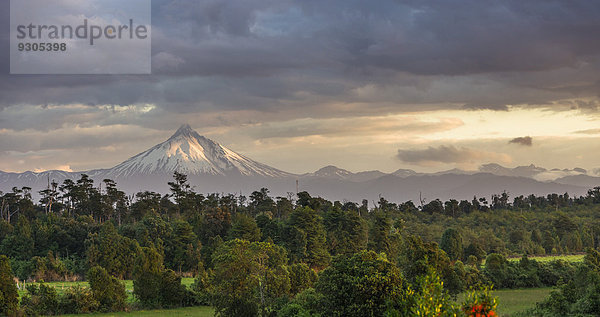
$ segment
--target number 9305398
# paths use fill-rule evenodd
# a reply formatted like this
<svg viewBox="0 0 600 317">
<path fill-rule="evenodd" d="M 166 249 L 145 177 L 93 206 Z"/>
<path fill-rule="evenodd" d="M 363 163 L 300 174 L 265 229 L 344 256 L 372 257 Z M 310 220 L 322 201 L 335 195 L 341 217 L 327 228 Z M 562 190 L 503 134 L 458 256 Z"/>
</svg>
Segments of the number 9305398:
<svg viewBox="0 0 600 317">
<path fill-rule="evenodd" d="M 63 52 L 67 50 L 67 46 L 66 43 L 32 43 L 26 42 L 24 43 L 18 43 L 17 47 L 18 51 L 24 51 L 45 52 L 43 51 L 50 52 L 58 52 L 62 51 Z"/>
</svg>

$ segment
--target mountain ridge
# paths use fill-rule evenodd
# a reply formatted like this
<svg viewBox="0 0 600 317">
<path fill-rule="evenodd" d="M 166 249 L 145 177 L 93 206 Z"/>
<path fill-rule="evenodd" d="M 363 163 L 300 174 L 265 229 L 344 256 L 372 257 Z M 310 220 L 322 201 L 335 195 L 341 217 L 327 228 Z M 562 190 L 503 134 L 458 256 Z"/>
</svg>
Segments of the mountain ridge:
<svg viewBox="0 0 600 317">
<path fill-rule="evenodd" d="M 128 193 L 149 190 L 165 193 L 169 191 L 167 184 L 175 171 L 187 174 L 191 184 L 197 191 L 214 192 L 249 192 L 265 187 L 271 189 L 273 194 L 283 196 L 298 189 L 307 191 L 330 199 L 358 201 L 366 197 L 377 200 L 378 195 L 382 195 L 391 200 L 400 201 L 424 194 L 430 198 L 441 198 L 472 199 L 473 195 L 491 195 L 507 190 L 513 195 L 534 193 L 567 192 L 574 195 L 586 193 L 587 189 L 600 185 L 600 177 L 588 175 L 587 171 L 579 168 L 550 170 L 532 165 L 509 168 L 493 163 L 482 165 L 478 171 L 468 171 L 456 169 L 431 173 L 423 173 L 408 169 L 399 169 L 391 173 L 385 173 L 378 170 L 353 172 L 331 165 L 326 166 L 314 172 L 297 175 L 283 171 L 253 160 L 199 134 L 188 125 L 182 125 L 171 137 L 147 150 L 137 154 L 111 168 L 74 172 L 55 170 L 36 172 L 29 171 L 21 173 L 0 172 L 0 190 L 7 191 L 14 187 L 28 186 L 32 188 L 34 193 L 47 187 L 50 180 L 62 183 L 65 179 L 78 180 L 81 174 L 86 174 L 98 183 L 107 178 L 115 180 Z"/>
</svg>

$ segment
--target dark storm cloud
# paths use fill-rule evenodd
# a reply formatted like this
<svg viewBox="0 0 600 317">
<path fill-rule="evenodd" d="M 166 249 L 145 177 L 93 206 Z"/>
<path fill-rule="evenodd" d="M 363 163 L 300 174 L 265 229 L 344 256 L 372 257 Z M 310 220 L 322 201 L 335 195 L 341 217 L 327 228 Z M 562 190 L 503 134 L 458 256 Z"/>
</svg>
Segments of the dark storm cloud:
<svg viewBox="0 0 600 317">
<path fill-rule="evenodd" d="M 519 137 L 512 139 L 507 143 L 511 144 L 516 144 L 524 146 L 532 146 L 532 137 L 528 136 L 524 136 L 526 137 Z"/>
<path fill-rule="evenodd" d="M 524 104 L 537 105 L 565 98 L 597 98 L 600 43 L 597 39 L 600 29 L 600 5 L 592 1 L 482 1 L 468 0 L 447 2 L 431 1 L 330 1 L 296 0 L 230 1 L 154 0 L 153 5 L 153 76 L 55 76 L 9 75 L 8 41 L 9 1 L 0 2 L 0 72 L 0 109 L 23 104 L 44 105 L 80 104 L 89 106 L 93 114 L 97 105 L 123 105 L 151 103 L 159 107 L 154 113 L 163 116 L 222 110 L 249 110 L 277 112 L 281 118 L 305 117 L 309 110 L 312 116 L 350 115 L 330 108 L 331 103 L 350 103 L 359 101 L 369 105 L 370 114 L 418 110 L 422 107 L 508 110 L 507 105 Z M 141 124 L 136 118 L 121 118 L 121 123 Z M 363 87 L 373 85 L 371 94 L 357 94 Z M 86 116 L 79 116 L 79 123 L 86 124 Z M 28 115 L 19 124 L 27 125 Z M 103 124 L 114 124 L 113 120 L 105 120 Z"/>
<path fill-rule="evenodd" d="M 424 149 L 399 149 L 396 157 L 403 162 L 413 164 L 447 163 L 465 163 L 477 161 L 484 159 L 493 159 L 506 160 L 505 155 L 489 152 L 475 150 L 467 147 L 457 147 L 450 145 L 441 145 L 437 147 L 430 146 Z"/>
</svg>

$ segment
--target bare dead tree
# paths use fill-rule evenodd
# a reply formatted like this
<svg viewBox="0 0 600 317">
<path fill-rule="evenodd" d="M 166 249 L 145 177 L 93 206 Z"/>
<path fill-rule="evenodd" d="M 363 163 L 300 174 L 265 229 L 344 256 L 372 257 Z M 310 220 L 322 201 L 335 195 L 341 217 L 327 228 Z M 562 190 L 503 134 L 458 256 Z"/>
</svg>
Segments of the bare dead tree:
<svg viewBox="0 0 600 317">
<path fill-rule="evenodd" d="M 10 204 L 6 203 L 5 199 L 3 199 L 2 204 L 2 208 L 0 209 L 0 213 L 2 217 L 2 219 L 5 219 L 9 224 L 11 220 L 11 217 L 15 214 L 19 212 L 20 208 L 18 206 L 17 209 L 11 212 L 10 208 Z"/>
</svg>

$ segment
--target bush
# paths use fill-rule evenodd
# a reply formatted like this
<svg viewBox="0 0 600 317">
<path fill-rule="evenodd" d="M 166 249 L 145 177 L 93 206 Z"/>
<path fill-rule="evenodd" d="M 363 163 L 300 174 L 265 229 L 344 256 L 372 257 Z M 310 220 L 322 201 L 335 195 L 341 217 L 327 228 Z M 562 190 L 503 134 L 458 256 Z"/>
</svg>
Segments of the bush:
<svg viewBox="0 0 600 317">
<path fill-rule="evenodd" d="M 571 279 L 570 279 L 557 290 L 553 291 L 545 301 L 537 305 L 536 309 L 532 310 L 528 312 L 529 316 L 597 316 L 600 311 L 600 253 L 594 250 L 589 249 L 583 263 L 579 266 Z"/>
<path fill-rule="evenodd" d="M 209 281 L 209 277 L 207 273 L 201 265 L 200 266 L 199 271 L 197 276 L 191 288 L 193 293 L 194 298 L 194 302 L 198 305 L 203 305 L 208 306 L 211 302 L 211 297 L 209 287 L 210 286 Z"/>
<path fill-rule="evenodd" d="M 384 253 L 378 254 L 372 251 L 362 251 L 351 256 L 337 256 L 329 267 L 322 272 L 316 285 L 316 290 L 324 296 L 323 314 L 327 316 L 381 316 L 387 308 L 387 301 L 396 302 L 401 295 L 402 289 L 402 276 L 399 268 L 387 260 Z"/>
<path fill-rule="evenodd" d="M 324 298 L 322 294 L 317 292 L 313 288 L 309 288 L 299 293 L 288 303 L 280 309 L 277 315 L 279 317 L 308 316 L 319 316 L 322 309 L 322 305 Z"/>
<path fill-rule="evenodd" d="M 17 311 L 18 305 L 18 292 L 17 288 L 13 279 L 11 268 L 8 257 L 4 255 L 0 255 L 0 315 L 8 315 L 13 313 Z"/>
<path fill-rule="evenodd" d="M 285 265 L 287 261 L 286 252 L 282 247 L 266 242 L 250 242 L 245 240 L 235 239 L 222 244 L 213 254 L 214 274 L 211 275 L 210 291 L 213 305 L 220 316 L 254 316 L 260 313 L 264 315 L 275 313 L 279 307 L 279 298 L 289 296 L 289 274 Z"/>
<path fill-rule="evenodd" d="M 142 306 L 147 308 L 164 307 L 177 307 L 182 306 L 189 300 L 187 292 L 185 288 L 181 283 L 181 278 L 175 274 L 172 270 L 164 270 L 162 256 L 153 248 L 148 248 L 144 247 L 136 259 L 134 267 L 134 279 L 133 283 L 134 289 L 134 294 Z"/>
<path fill-rule="evenodd" d="M 31 284 L 27 286 L 27 293 L 20 303 L 26 315 L 30 316 L 47 315 L 55 315 L 60 313 L 59 307 L 58 296 L 55 288 L 42 283 L 40 284 Z"/>
<path fill-rule="evenodd" d="M 140 253 L 136 258 L 133 270 L 133 278 L 134 276 L 133 287 L 135 296 L 143 307 L 151 308 L 160 307 L 160 301 L 161 272 L 164 270 L 162 256 L 153 248 L 144 247 Z"/>
<path fill-rule="evenodd" d="M 305 289 L 309 288 L 313 286 L 317 279 L 317 274 L 304 263 L 298 263 L 290 266 L 288 269 L 290 276 L 290 293 L 294 295 L 299 293 Z"/>
<path fill-rule="evenodd" d="M 66 265 L 57 257 L 55 257 L 52 251 L 49 251 L 46 257 L 40 257 L 36 256 L 31 259 L 31 261 L 33 268 L 31 275 L 37 280 L 51 281 L 55 281 L 66 280 L 68 277 L 68 275 L 73 275 L 67 269 Z"/>
<path fill-rule="evenodd" d="M 459 232 L 456 229 L 450 228 L 443 233 L 441 241 L 440 248 L 445 251 L 451 261 L 455 261 L 462 258 L 463 251 L 462 238 Z"/>
<path fill-rule="evenodd" d="M 184 306 L 187 299 L 187 295 L 186 288 L 181 283 L 181 277 L 177 276 L 175 272 L 169 269 L 163 272 L 160 276 L 160 287 L 159 291 L 160 299 L 160 303 L 161 307 L 177 307 Z"/>
<path fill-rule="evenodd" d="M 123 311 L 126 307 L 126 301 L 127 297 L 124 284 L 114 277 L 109 275 L 105 269 L 96 265 L 88 271 L 88 280 L 92 291 L 93 297 L 99 304 L 99 311 Z"/>
<path fill-rule="evenodd" d="M 28 260 L 22 260 L 10 259 L 10 265 L 15 276 L 20 280 L 26 280 L 32 276 L 34 267 L 32 262 Z"/>
<path fill-rule="evenodd" d="M 468 316 L 487 317 L 492 317 L 497 316 L 495 311 L 497 306 L 497 299 L 491 295 L 491 287 L 485 287 L 478 290 L 472 290 L 468 292 L 466 297 L 462 305 L 462 309 L 464 313 Z"/>
<path fill-rule="evenodd" d="M 59 297 L 59 303 L 60 309 L 62 313 L 69 314 L 76 314 L 89 313 L 97 311 L 99 307 L 99 302 L 94 298 L 93 293 L 90 288 L 80 286 L 76 285 L 67 289 L 64 294 Z"/>
<path fill-rule="evenodd" d="M 432 268 L 427 275 L 418 277 L 419 292 L 415 292 L 409 289 L 407 292 L 407 297 L 413 297 L 403 302 L 414 302 L 410 309 L 411 313 L 410 315 L 413 316 L 425 317 L 434 316 L 446 317 L 457 316 L 459 309 L 455 307 L 448 292 L 444 289 L 442 280 L 438 274 Z"/>
</svg>

